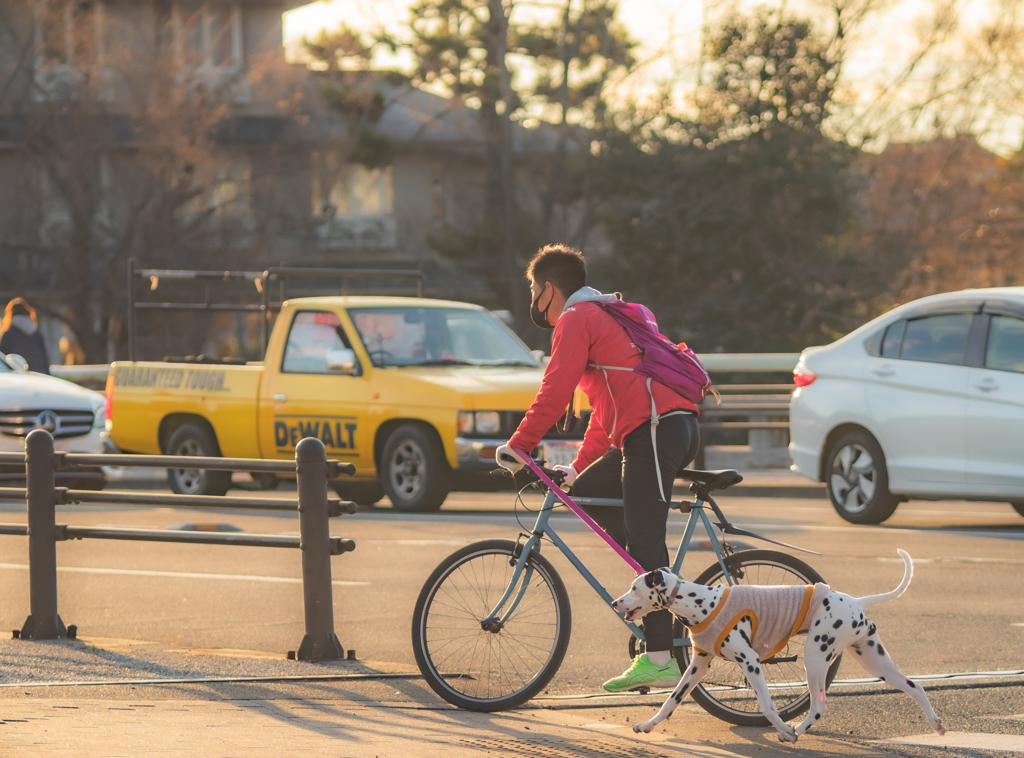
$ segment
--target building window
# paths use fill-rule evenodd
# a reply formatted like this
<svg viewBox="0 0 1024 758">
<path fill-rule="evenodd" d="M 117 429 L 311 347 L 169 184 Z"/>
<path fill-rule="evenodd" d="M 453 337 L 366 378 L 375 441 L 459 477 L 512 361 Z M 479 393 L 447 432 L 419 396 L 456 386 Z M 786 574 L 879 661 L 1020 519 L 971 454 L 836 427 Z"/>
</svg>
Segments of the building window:
<svg viewBox="0 0 1024 758">
<path fill-rule="evenodd" d="M 87 73 L 100 71 L 104 64 L 106 22 L 103 3 L 97 2 L 79 2 L 63 0 L 48 0 L 34 5 L 34 37 L 36 82 L 35 99 L 40 100 L 73 97 Z"/>
<path fill-rule="evenodd" d="M 318 230 L 324 243 L 328 247 L 363 248 L 391 248 L 396 245 L 394 211 L 393 170 L 391 166 L 371 169 L 358 164 L 342 164 L 337 154 L 314 152 L 312 156 L 313 175 L 312 198 L 312 211 L 314 218 L 324 219 Z"/>
<path fill-rule="evenodd" d="M 226 231 L 251 228 L 253 220 L 251 213 L 251 165 L 247 154 L 226 155 L 221 154 L 213 157 L 209 165 L 194 167 L 194 187 L 196 193 L 183 209 L 183 219 L 190 221 L 202 219 L 209 229 Z"/>
<path fill-rule="evenodd" d="M 173 19 L 175 31 L 175 52 L 179 65 L 192 69 L 235 70 L 242 68 L 242 31 L 240 6 L 236 4 L 203 3 L 187 2 L 173 5 Z"/>
</svg>

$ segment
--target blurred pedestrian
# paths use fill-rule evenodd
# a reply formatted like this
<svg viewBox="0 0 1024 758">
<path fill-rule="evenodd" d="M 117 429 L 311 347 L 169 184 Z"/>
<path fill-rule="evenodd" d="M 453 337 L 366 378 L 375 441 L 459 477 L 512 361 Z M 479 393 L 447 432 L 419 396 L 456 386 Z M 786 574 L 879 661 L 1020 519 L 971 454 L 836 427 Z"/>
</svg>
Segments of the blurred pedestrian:
<svg viewBox="0 0 1024 758">
<path fill-rule="evenodd" d="M 0 352 L 7 354 L 16 354 L 22 356 L 27 362 L 30 370 L 38 373 L 49 374 L 49 358 L 44 339 L 39 327 L 36 312 L 24 299 L 19 297 L 12 300 L 7 304 L 0 330 Z"/>
</svg>

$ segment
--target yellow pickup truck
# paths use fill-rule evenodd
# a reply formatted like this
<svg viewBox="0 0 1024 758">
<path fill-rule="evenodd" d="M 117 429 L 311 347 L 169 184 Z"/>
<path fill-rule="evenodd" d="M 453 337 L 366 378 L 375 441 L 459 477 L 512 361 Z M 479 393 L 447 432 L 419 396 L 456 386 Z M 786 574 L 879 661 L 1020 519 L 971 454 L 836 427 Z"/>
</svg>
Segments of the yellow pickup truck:
<svg viewBox="0 0 1024 758">
<path fill-rule="evenodd" d="M 338 296 L 285 300 L 270 335 L 263 362 L 114 362 L 107 385 L 107 410 L 109 434 L 121 450 L 136 453 L 291 459 L 299 439 L 314 436 L 325 444 L 329 456 L 356 464 L 357 477 L 334 483 L 340 495 L 368 505 L 387 495 L 395 509 L 406 511 L 438 510 L 452 489 L 474 489 L 494 466 L 494 450 L 514 432 L 539 387 L 543 371 L 535 355 L 492 313 L 472 304 L 419 298 Z M 219 495 L 231 488 L 230 472 L 169 470 L 170 487 L 177 493 Z M 534 455 L 551 463 L 571 463 L 585 427 L 585 418 L 566 434 L 553 429 Z"/>
</svg>

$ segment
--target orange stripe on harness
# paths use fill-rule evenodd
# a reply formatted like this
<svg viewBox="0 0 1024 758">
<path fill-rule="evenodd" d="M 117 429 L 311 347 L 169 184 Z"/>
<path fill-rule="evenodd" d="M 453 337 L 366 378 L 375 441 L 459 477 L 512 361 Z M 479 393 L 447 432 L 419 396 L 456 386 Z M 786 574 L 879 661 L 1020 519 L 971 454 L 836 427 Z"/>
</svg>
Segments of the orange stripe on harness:
<svg viewBox="0 0 1024 758">
<path fill-rule="evenodd" d="M 802 628 L 807 615 L 814 591 L 814 585 L 807 585 L 801 607 L 796 620 L 789 634 L 773 649 L 760 660 L 763 660 L 772 657 L 787 645 L 791 637 L 797 634 Z"/>
<path fill-rule="evenodd" d="M 751 646 L 756 635 L 758 624 L 758 619 L 756 613 L 749 609 L 738 612 L 733 618 L 725 627 L 717 639 L 714 647 L 714 651 L 716 655 L 720 656 L 720 649 L 725 639 L 739 622 L 745 617 L 750 617 L 752 626 L 750 641 Z"/>
<path fill-rule="evenodd" d="M 699 633 L 705 630 L 712 622 L 725 604 L 731 591 L 731 587 L 727 587 L 724 592 L 718 605 L 711 614 L 694 627 L 690 627 L 690 631 L 691 635 Z"/>
</svg>

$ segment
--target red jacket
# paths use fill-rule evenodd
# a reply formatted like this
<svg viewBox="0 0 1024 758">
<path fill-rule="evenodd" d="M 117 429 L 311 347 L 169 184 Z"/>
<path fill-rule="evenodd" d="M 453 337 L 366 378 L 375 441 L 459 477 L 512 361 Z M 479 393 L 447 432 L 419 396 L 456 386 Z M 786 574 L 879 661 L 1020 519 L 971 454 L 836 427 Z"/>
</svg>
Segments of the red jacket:
<svg viewBox="0 0 1024 758">
<path fill-rule="evenodd" d="M 540 442 L 543 436 L 564 413 L 578 385 L 588 397 L 593 410 L 584 439 L 573 466 L 579 473 L 607 452 L 612 445 L 621 449 L 625 435 L 651 420 L 651 396 L 648 392 L 645 377 L 630 371 L 608 371 L 592 368 L 590 364 L 632 368 L 640 363 L 640 351 L 630 342 L 625 330 L 595 302 L 582 302 L 565 309 L 556 323 L 553 336 L 551 358 L 546 368 L 541 387 L 533 403 L 509 443 L 510 447 L 529 452 Z M 652 380 L 651 390 L 659 415 L 678 408 L 697 412 L 696 406 L 662 384 Z"/>
</svg>

